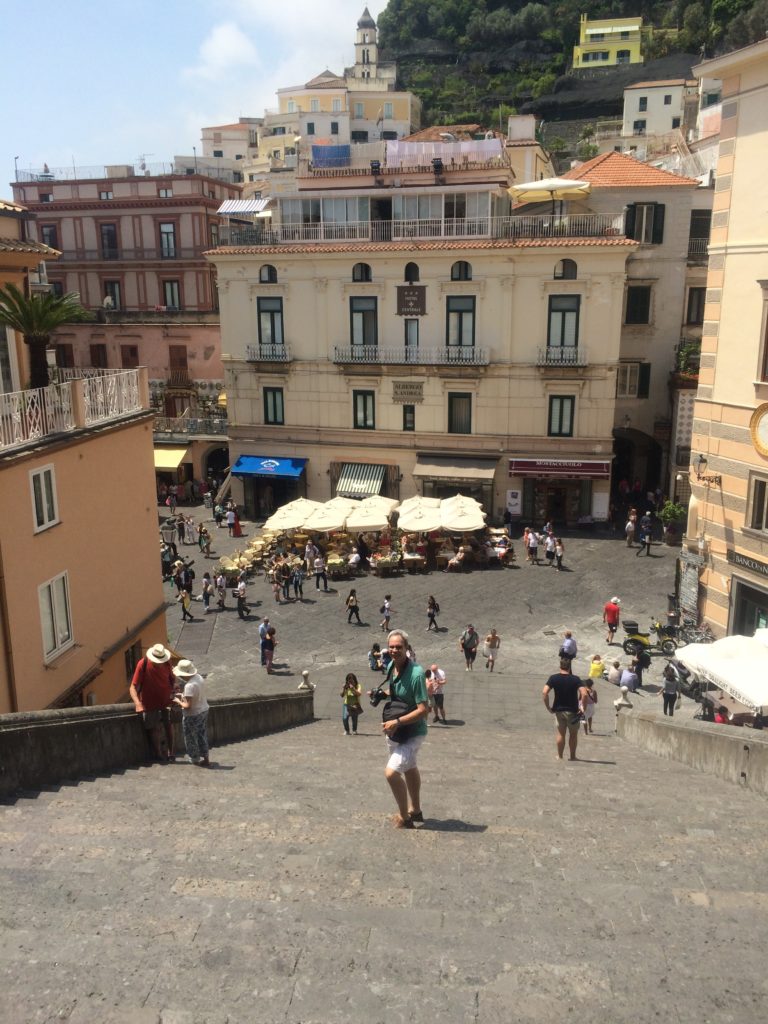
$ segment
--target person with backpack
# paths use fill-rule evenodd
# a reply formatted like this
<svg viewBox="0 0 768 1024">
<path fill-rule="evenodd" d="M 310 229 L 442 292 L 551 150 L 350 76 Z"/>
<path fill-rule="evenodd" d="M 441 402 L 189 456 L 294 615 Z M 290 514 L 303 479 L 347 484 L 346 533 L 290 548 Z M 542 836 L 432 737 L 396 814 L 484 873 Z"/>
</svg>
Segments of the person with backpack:
<svg viewBox="0 0 768 1024">
<path fill-rule="evenodd" d="M 358 625 L 362 625 L 360 617 L 358 601 L 356 593 L 356 589 L 352 588 L 350 592 L 345 604 L 348 611 L 348 624 L 351 623 L 354 614 Z"/>
<path fill-rule="evenodd" d="M 648 651 L 644 649 L 635 655 L 633 662 L 634 670 L 638 680 L 638 687 L 642 688 L 643 684 L 643 673 L 644 669 L 649 668 L 651 664 L 651 657 Z"/>
<path fill-rule="evenodd" d="M 440 612 L 440 607 L 437 601 L 433 595 L 430 595 L 428 599 L 427 611 L 428 621 L 428 625 L 426 631 L 433 629 L 437 632 L 439 631 L 436 619 Z"/>
<path fill-rule="evenodd" d="M 461 635 L 459 639 L 459 646 L 464 655 L 466 664 L 466 671 L 472 671 L 477 652 L 477 648 L 479 643 L 479 637 L 472 624 L 468 624 L 466 629 Z"/>
</svg>

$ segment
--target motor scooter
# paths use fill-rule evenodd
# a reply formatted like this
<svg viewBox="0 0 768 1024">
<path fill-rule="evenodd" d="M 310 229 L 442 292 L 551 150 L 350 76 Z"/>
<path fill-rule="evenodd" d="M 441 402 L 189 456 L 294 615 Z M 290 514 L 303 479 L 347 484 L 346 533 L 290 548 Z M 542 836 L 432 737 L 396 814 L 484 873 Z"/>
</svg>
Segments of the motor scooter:
<svg viewBox="0 0 768 1024">
<path fill-rule="evenodd" d="M 666 628 L 657 620 L 651 620 L 651 629 L 647 631 L 641 631 L 637 622 L 633 620 L 623 620 L 623 628 L 628 635 L 623 642 L 623 649 L 626 654 L 631 656 L 636 655 L 645 650 L 649 652 L 654 651 L 660 651 L 665 655 L 669 657 L 673 656 L 677 648 L 677 643 L 673 638 L 666 634 Z M 655 640 L 651 638 L 651 631 L 657 635 Z"/>
</svg>

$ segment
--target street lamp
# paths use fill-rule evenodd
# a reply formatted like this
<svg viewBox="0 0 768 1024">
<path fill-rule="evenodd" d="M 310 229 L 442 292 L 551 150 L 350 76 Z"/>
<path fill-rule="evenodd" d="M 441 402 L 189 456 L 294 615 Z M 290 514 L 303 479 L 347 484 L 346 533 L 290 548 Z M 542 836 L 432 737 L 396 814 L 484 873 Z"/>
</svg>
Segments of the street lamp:
<svg viewBox="0 0 768 1024">
<path fill-rule="evenodd" d="M 708 484 L 713 484 L 717 486 L 721 485 L 722 481 L 721 475 L 717 474 L 708 474 L 704 472 L 708 464 L 707 458 L 701 453 L 693 463 L 696 474 L 696 480 Z"/>
</svg>

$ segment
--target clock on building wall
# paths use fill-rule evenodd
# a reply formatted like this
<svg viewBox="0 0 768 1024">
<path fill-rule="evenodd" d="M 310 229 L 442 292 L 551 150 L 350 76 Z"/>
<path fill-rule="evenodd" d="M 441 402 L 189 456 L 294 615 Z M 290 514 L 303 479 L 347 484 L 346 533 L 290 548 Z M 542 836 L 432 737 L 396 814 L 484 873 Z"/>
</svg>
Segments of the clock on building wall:
<svg viewBox="0 0 768 1024">
<path fill-rule="evenodd" d="M 755 410 L 750 421 L 750 428 L 753 445 L 761 455 L 768 457 L 768 403 L 764 403 Z"/>
</svg>

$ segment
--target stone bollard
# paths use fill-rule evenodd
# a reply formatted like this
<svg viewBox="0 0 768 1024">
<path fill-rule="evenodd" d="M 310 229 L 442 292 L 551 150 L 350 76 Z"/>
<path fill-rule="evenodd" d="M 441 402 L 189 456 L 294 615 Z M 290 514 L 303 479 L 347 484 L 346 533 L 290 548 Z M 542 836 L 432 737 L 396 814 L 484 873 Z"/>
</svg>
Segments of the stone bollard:
<svg viewBox="0 0 768 1024">
<path fill-rule="evenodd" d="M 309 678 L 309 674 L 308 670 L 302 670 L 302 680 L 298 687 L 298 691 L 316 691 L 316 684 L 312 683 Z"/>
</svg>

